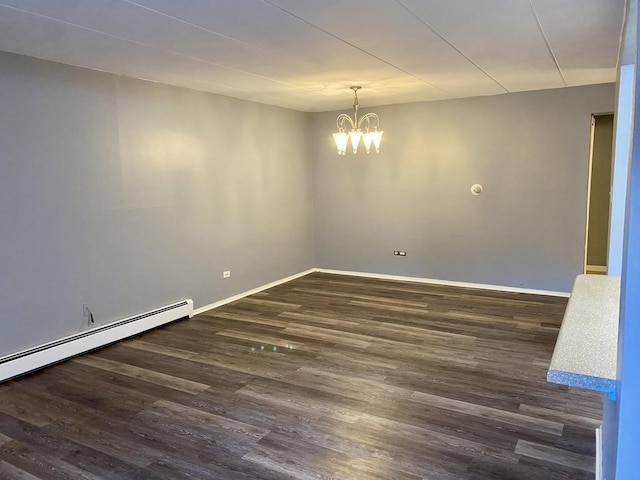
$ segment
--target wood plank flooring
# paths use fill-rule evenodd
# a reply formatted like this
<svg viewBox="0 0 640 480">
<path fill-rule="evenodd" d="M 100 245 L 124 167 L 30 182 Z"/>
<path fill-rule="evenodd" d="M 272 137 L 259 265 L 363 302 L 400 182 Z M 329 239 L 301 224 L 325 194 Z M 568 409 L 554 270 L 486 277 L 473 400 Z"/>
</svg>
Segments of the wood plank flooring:
<svg viewBox="0 0 640 480">
<path fill-rule="evenodd" d="M 340 276 L 315 273 L 186 320 L 167 326 L 0 386 L 0 479 L 324 479 L 473 480 L 496 479 L 551 480 L 594 479 L 595 428 L 600 424 L 601 400 L 598 394 L 547 383 L 545 377 L 567 299 Z"/>
</svg>

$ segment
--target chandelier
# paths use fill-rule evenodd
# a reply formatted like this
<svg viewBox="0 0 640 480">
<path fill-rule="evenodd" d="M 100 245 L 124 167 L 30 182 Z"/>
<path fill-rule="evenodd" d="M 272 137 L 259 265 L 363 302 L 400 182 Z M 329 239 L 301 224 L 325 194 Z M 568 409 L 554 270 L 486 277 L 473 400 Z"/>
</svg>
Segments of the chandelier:
<svg viewBox="0 0 640 480">
<path fill-rule="evenodd" d="M 351 139 L 353 153 L 356 154 L 361 137 L 368 155 L 372 142 L 377 153 L 379 152 L 381 139 L 383 131 L 378 131 L 379 121 L 378 115 L 374 113 L 368 113 L 358 119 L 358 102 L 357 91 L 362 87 L 358 86 L 349 87 L 354 91 L 354 115 L 353 120 L 348 114 L 340 114 L 337 118 L 337 122 L 338 132 L 333 134 L 339 155 L 345 155 L 349 139 Z M 350 129 L 347 133 L 347 125 L 350 125 Z M 362 129 L 364 124 L 364 132 Z"/>
</svg>

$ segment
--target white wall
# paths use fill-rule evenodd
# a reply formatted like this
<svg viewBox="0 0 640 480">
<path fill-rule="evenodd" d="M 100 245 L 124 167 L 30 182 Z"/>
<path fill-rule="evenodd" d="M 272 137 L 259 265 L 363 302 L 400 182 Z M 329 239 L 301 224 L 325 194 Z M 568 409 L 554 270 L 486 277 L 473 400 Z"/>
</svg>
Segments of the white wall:
<svg viewBox="0 0 640 480">
<path fill-rule="evenodd" d="M 608 256 L 607 262 L 609 275 L 620 276 L 622 272 L 622 264 L 626 197 L 630 159 L 631 135 L 631 129 L 633 117 L 634 87 L 635 77 L 635 64 L 621 66 L 619 70 L 619 79 L 617 89 L 613 167 L 612 180 Z"/>
</svg>

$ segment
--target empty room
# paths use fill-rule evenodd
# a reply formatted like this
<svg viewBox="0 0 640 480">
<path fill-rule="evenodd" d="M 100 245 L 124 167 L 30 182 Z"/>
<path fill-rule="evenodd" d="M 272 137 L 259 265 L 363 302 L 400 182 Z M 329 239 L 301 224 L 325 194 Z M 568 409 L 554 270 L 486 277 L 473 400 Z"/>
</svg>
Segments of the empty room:
<svg viewBox="0 0 640 480">
<path fill-rule="evenodd" d="M 635 121 L 638 10 L 636 0 L 346 0 L 0 0 L 0 479 L 131 479 L 630 480 L 638 478 L 640 434 L 640 241 L 640 124 Z"/>
</svg>

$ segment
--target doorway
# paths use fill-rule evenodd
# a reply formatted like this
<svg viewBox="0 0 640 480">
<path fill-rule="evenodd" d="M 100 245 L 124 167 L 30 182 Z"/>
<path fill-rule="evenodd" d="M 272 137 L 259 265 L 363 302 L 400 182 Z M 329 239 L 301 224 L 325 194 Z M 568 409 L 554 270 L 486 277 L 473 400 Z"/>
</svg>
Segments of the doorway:
<svg viewBox="0 0 640 480">
<path fill-rule="evenodd" d="M 593 114 L 591 124 L 591 138 L 588 194 L 585 251 L 584 272 L 591 274 L 607 274 L 607 261 L 611 192 L 612 156 L 614 124 L 614 114 Z"/>
</svg>

